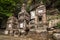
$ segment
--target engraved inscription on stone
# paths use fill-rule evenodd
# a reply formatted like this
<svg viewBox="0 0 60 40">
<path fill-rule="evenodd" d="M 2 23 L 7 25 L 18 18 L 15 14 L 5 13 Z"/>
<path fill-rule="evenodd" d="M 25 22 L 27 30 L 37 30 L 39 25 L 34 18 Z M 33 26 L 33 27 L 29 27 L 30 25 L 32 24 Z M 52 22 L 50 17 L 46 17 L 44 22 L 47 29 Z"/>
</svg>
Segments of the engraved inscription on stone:
<svg viewBox="0 0 60 40">
<path fill-rule="evenodd" d="M 13 26 L 11 24 L 7 25 L 9 26 L 9 28 Z"/>
<path fill-rule="evenodd" d="M 35 18 L 35 11 L 32 11 L 31 14 L 31 19 Z"/>
<path fill-rule="evenodd" d="M 20 23 L 20 28 L 23 28 L 24 24 L 25 23 Z"/>
<path fill-rule="evenodd" d="M 38 13 L 43 13 L 43 10 L 39 10 Z"/>
</svg>

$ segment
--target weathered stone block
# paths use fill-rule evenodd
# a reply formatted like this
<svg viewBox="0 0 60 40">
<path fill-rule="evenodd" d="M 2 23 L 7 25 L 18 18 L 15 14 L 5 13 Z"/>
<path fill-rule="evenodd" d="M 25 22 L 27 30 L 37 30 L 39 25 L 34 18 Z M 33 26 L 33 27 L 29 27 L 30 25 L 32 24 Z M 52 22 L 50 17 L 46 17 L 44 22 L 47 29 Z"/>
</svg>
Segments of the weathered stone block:
<svg viewBox="0 0 60 40">
<path fill-rule="evenodd" d="M 8 34 L 8 30 L 5 30 L 4 33 L 5 34 L 7 35 Z"/>
<path fill-rule="evenodd" d="M 36 30 L 37 33 L 46 32 L 47 32 L 47 29 L 43 27 L 38 27 Z"/>
<path fill-rule="evenodd" d="M 53 36 L 54 39 L 56 40 L 60 40 L 60 33 L 54 33 Z"/>
</svg>

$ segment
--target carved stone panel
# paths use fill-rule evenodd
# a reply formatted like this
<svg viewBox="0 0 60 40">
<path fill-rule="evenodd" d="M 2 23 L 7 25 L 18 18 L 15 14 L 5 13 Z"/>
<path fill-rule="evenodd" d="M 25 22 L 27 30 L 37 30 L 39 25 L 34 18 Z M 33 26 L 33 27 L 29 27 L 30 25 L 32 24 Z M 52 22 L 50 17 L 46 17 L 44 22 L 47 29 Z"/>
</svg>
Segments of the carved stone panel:
<svg viewBox="0 0 60 40">
<path fill-rule="evenodd" d="M 35 17 L 35 11 L 32 11 L 31 14 L 31 19 L 34 19 Z"/>
<path fill-rule="evenodd" d="M 20 28 L 24 28 L 24 23 L 20 23 Z"/>
</svg>

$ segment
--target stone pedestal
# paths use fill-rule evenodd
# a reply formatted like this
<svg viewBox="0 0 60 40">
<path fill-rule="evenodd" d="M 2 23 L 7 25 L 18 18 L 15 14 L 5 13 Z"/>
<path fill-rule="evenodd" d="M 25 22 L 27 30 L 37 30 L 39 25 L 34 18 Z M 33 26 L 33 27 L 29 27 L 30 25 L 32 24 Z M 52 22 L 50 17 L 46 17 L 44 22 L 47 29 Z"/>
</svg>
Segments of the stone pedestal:
<svg viewBox="0 0 60 40">
<path fill-rule="evenodd" d="M 14 37 L 19 37 L 20 33 L 19 34 L 19 30 L 14 30 Z"/>
<path fill-rule="evenodd" d="M 36 29 L 36 32 L 39 33 L 43 32 L 47 32 L 47 29 L 43 27 L 40 27 Z"/>
</svg>

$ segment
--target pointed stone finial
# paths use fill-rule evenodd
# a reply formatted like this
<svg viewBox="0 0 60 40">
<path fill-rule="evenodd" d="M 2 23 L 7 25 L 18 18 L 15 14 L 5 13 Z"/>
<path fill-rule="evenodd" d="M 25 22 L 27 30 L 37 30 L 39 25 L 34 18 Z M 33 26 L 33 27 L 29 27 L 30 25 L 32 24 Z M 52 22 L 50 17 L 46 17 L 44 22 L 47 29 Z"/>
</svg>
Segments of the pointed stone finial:
<svg viewBox="0 0 60 40">
<path fill-rule="evenodd" d="M 21 11 L 24 11 L 25 10 L 25 6 L 26 6 L 23 2 L 22 6 Z"/>
<path fill-rule="evenodd" d="M 23 2 L 22 7 L 25 7 L 25 4 Z"/>
<path fill-rule="evenodd" d="M 40 4 L 42 5 L 43 3 L 41 0 Z"/>
</svg>

